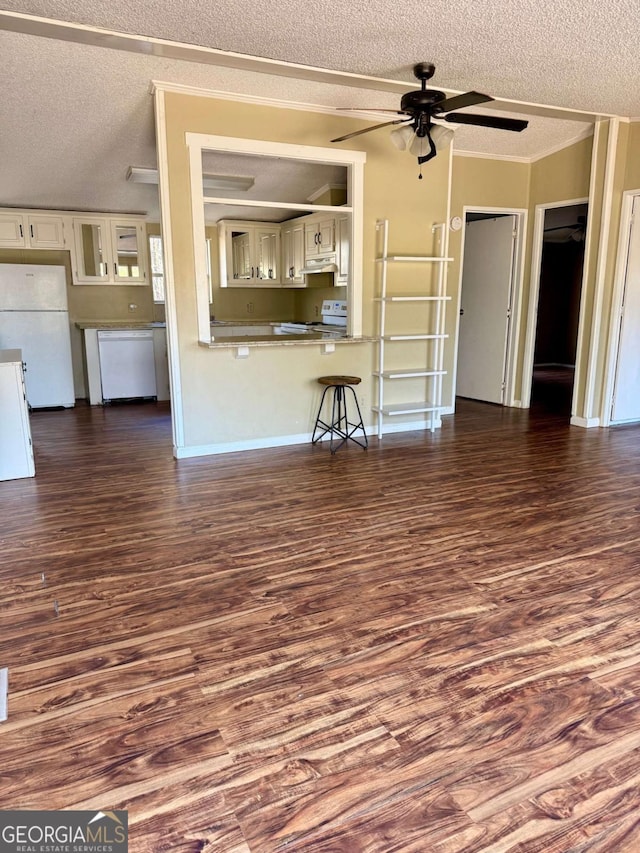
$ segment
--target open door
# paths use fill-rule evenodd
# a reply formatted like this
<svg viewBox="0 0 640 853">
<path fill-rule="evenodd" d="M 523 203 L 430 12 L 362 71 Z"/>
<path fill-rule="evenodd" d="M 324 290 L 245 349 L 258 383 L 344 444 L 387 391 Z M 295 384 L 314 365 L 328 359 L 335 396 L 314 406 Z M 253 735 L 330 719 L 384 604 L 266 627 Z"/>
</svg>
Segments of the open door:
<svg viewBox="0 0 640 853">
<path fill-rule="evenodd" d="M 516 237 L 516 215 L 509 214 L 467 222 L 465 230 L 457 369 L 456 395 L 503 405 L 505 394 L 508 346 L 513 287 Z"/>
<path fill-rule="evenodd" d="M 640 213 L 640 196 L 636 196 L 633 201 L 633 207 L 624 290 L 622 304 L 620 332 L 616 364 L 611 423 L 619 423 L 633 421 L 640 421 L 640 229 L 638 220 Z"/>
</svg>

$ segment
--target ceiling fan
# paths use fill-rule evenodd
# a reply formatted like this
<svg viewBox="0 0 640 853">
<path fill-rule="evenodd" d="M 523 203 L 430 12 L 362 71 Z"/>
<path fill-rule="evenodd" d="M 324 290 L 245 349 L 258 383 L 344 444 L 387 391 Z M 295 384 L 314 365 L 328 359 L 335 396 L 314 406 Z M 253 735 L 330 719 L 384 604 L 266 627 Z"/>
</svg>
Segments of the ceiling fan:
<svg viewBox="0 0 640 853">
<path fill-rule="evenodd" d="M 382 112 L 391 112 L 405 117 L 386 122 L 341 136 L 330 141 L 336 143 L 391 125 L 403 125 L 392 132 L 392 140 L 402 150 L 407 149 L 417 157 L 420 166 L 436 156 L 438 149 L 442 150 L 452 140 L 453 130 L 433 123 L 433 119 L 445 121 L 511 131 L 520 132 L 529 125 L 525 120 L 468 113 L 458 113 L 453 111 L 492 101 L 493 97 L 473 91 L 447 98 L 444 92 L 427 88 L 426 83 L 435 73 L 435 65 L 424 62 L 415 65 L 413 69 L 414 76 L 421 81 L 421 89 L 405 93 L 402 97 L 399 110 L 375 110 Z M 420 170 L 419 179 L 423 178 Z"/>
</svg>

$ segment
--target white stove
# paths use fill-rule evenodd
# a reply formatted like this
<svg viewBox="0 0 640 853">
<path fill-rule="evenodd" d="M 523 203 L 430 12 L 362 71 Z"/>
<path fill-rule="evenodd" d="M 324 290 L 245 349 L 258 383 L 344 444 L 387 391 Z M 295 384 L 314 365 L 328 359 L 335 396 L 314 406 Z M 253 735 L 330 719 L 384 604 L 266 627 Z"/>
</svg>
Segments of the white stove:
<svg viewBox="0 0 640 853">
<path fill-rule="evenodd" d="M 283 333 L 317 333 L 330 334 L 336 336 L 345 336 L 347 323 L 347 302 L 343 300 L 324 300 L 322 306 L 322 320 L 310 322 L 290 322 L 282 323 L 280 327 Z"/>
</svg>

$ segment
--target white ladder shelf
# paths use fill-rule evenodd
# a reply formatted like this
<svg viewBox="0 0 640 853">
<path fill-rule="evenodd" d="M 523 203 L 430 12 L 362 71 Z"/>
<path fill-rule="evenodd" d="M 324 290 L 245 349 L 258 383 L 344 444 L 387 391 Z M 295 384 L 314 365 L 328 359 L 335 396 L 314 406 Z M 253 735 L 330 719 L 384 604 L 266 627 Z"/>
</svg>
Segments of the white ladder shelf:
<svg viewBox="0 0 640 853">
<path fill-rule="evenodd" d="M 379 220 L 376 224 L 376 230 L 382 234 L 382 254 L 374 260 L 380 265 L 380 295 L 373 300 L 379 303 L 378 352 L 378 369 L 373 374 L 378 380 L 378 403 L 372 410 L 377 414 L 378 438 L 382 438 L 385 416 L 396 416 L 415 413 L 429 413 L 429 427 L 434 431 L 442 409 L 442 377 L 447 374 L 444 368 L 444 343 L 448 336 L 445 332 L 445 304 L 452 298 L 445 294 L 446 266 L 453 259 L 442 255 L 392 255 L 388 254 L 389 220 Z M 388 290 L 389 265 L 396 263 L 413 264 L 436 264 L 436 293 L 395 293 Z M 413 333 L 395 332 L 389 329 L 390 319 L 387 315 L 387 307 L 395 303 L 433 303 L 434 310 L 429 312 L 425 330 Z M 422 364 L 396 368 L 387 367 L 387 345 L 399 341 L 427 341 L 427 354 Z M 387 403 L 385 399 L 385 383 L 390 380 L 425 378 L 426 400 L 401 403 Z M 445 223 L 438 223 L 431 228 L 434 234 L 439 233 L 440 239 L 439 244 L 444 251 L 445 241 Z"/>
</svg>

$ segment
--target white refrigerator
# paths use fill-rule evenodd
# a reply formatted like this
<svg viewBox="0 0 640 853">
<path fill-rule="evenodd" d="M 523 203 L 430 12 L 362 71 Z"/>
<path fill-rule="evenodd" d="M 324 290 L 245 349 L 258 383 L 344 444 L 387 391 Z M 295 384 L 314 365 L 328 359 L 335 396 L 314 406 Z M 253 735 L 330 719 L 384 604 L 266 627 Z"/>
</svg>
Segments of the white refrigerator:
<svg viewBox="0 0 640 853">
<path fill-rule="evenodd" d="M 64 267 L 49 265 L 0 264 L 0 349 L 20 349 L 25 367 L 25 380 L 28 404 L 32 408 L 57 407 L 72 407 L 75 403 L 69 319 L 67 304 L 66 272 Z"/>
</svg>

